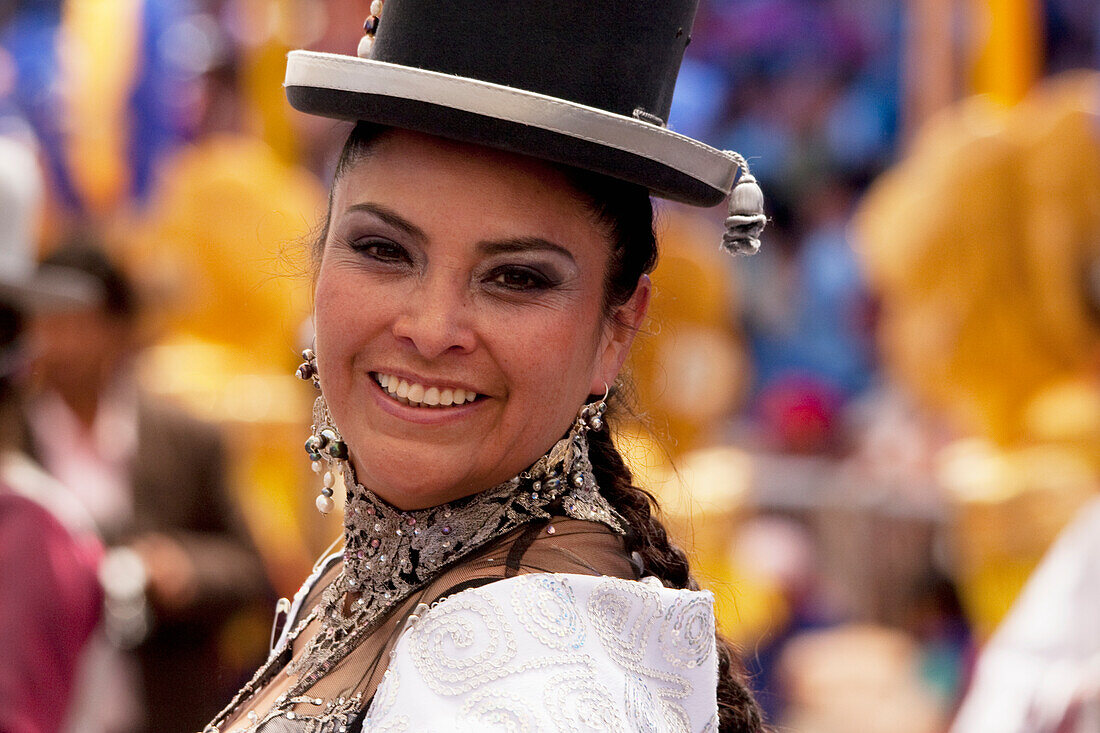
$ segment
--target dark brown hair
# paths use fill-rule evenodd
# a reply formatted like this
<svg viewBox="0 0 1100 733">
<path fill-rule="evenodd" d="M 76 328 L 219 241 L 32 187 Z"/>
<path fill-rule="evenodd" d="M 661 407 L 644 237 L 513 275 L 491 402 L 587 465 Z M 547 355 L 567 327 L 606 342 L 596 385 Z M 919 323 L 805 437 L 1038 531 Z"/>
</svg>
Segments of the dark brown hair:
<svg viewBox="0 0 1100 733">
<path fill-rule="evenodd" d="M 641 277 L 653 270 L 657 262 L 657 245 L 653 222 L 653 206 L 645 188 L 597 174 L 570 168 L 563 168 L 569 182 L 587 204 L 597 224 L 603 228 L 611 245 L 608 272 L 605 282 L 604 311 L 608 318 L 633 295 Z M 653 494 L 633 485 L 633 476 L 613 443 L 608 430 L 590 433 L 590 458 L 600 490 L 629 526 L 625 549 L 628 554 L 638 553 L 647 574 L 656 575 L 667 587 L 696 590 L 699 586 L 691 574 L 685 553 L 670 540 L 665 527 L 657 516 L 658 504 Z M 716 638 L 719 663 L 717 694 L 720 730 L 724 733 L 758 733 L 765 730 L 759 708 L 745 684 L 743 668 L 731 645 L 720 635 Z M 337 179 L 353 164 L 366 155 L 372 142 L 387 128 L 361 122 L 355 127 L 344 146 L 335 173 Z M 327 232 L 327 222 L 318 246 L 323 247 Z M 314 252 L 315 264 L 319 263 L 320 249 Z"/>
<path fill-rule="evenodd" d="M 611 317 L 614 309 L 626 303 L 637 288 L 640 277 L 656 268 L 658 255 L 653 208 L 648 192 L 642 187 L 584 171 L 566 169 L 570 182 L 587 201 L 599 224 L 603 226 L 612 246 L 605 286 L 605 315 Z M 686 554 L 669 539 L 666 528 L 657 515 L 659 508 L 657 500 L 650 492 L 634 485 L 632 473 L 613 443 L 609 429 L 589 434 L 590 458 L 601 492 L 627 522 L 631 530 L 626 538 L 626 552 L 640 554 L 645 573 L 657 576 L 668 587 L 697 590 L 698 584 L 691 574 Z M 716 639 L 719 662 L 717 695 L 719 711 L 719 731 L 732 733 L 754 733 L 764 730 L 760 709 L 746 686 L 743 667 L 729 642 L 719 634 Z"/>
</svg>

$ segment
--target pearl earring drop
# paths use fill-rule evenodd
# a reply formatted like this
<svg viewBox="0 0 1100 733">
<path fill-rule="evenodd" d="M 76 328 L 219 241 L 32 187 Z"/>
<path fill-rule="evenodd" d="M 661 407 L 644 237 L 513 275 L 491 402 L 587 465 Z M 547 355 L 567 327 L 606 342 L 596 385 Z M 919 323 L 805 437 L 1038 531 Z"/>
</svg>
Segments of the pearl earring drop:
<svg viewBox="0 0 1100 733">
<path fill-rule="evenodd" d="M 319 512 L 326 515 L 331 512 L 335 505 L 333 496 L 336 479 L 334 470 L 349 457 L 348 447 L 332 423 L 325 398 L 323 393 L 316 398 L 314 406 L 312 432 L 305 442 L 304 447 L 311 461 L 311 469 L 322 476 L 322 489 L 314 502 Z M 310 348 L 302 352 L 303 362 L 298 368 L 296 374 L 302 380 L 311 381 L 316 388 L 321 389 L 315 354 Z"/>
</svg>

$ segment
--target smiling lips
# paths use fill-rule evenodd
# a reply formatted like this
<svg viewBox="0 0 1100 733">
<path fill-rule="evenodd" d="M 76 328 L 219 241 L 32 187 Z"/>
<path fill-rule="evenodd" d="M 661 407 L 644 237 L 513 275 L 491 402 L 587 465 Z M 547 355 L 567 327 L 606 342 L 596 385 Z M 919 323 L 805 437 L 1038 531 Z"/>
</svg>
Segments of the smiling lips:
<svg viewBox="0 0 1100 733">
<path fill-rule="evenodd" d="M 458 406 L 474 401 L 480 397 L 477 393 L 460 388 L 441 388 L 409 382 L 396 376 L 380 373 L 373 373 L 373 377 L 387 394 L 397 402 L 416 407 L 441 407 Z"/>
</svg>

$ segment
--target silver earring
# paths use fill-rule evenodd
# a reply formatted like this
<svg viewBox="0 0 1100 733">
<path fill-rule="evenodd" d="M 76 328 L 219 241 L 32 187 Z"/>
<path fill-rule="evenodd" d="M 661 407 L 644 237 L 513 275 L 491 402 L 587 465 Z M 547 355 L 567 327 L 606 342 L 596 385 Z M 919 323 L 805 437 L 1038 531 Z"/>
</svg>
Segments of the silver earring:
<svg viewBox="0 0 1100 733">
<path fill-rule="evenodd" d="M 592 430 L 598 432 L 604 428 L 604 415 L 607 409 L 607 400 L 612 392 L 610 388 L 605 382 L 605 392 L 604 396 L 593 402 L 586 404 L 581 408 L 577 421 L 577 427 L 582 431 Z"/>
<path fill-rule="evenodd" d="M 326 516 L 334 508 L 335 503 L 332 497 L 337 473 L 342 473 L 341 464 L 347 461 L 349 454 L 347 445 L 332 421 L 323 392 L 315 399 L 311 433 L 304 446 L 314 472 L 322 475 L 322 489 L 315 501 L 317 509 Z M 296 373 L 300 379 L 312 381 L 315 387 L 320 389 L 320 385 L 315 356 L 312 350 L 306 349 L 302 354 L 304 361 L 299 367 Z"/>
<path fill-rule="evenodd" d="M 319 376 L 316 361 L 316 355 L 312 349 L 306 348 L 301 353 L 304 362 L 299 365 L 295 373 L 298 378 L 304 381 L 310 381 L 316 389 L 320 389 Z"/>
</svg>

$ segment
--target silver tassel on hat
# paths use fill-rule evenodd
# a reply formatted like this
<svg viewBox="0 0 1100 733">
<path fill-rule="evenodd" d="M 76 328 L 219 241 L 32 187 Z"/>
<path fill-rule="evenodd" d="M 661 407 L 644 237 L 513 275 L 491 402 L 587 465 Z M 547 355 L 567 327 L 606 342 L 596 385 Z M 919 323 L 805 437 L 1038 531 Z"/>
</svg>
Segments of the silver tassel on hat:
<svg viewBox="0 0 1100 733">
<path fill-rule="evenodd" d="M 728 198 L 728 211 L 721 246 L 730 255 L 752 255 L 757 253 L 761 245 L 760 238 L 767 221 L 764 211 L 764 199 L 762 190 L 750 171 L 746 160 L 738 153 L 731 151 L 725 152 L 736 162 L 740 170 L 740 175 Z"/>
</svg>

